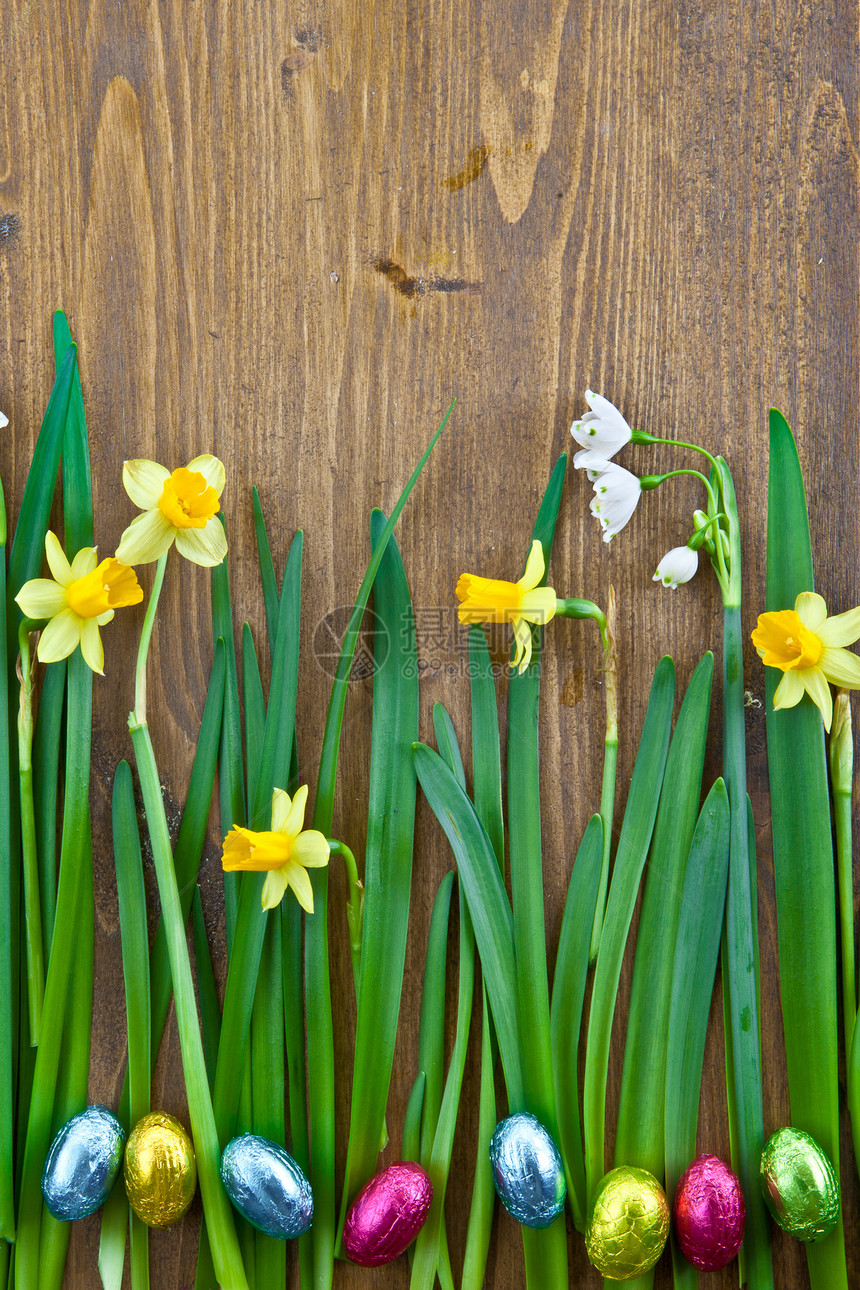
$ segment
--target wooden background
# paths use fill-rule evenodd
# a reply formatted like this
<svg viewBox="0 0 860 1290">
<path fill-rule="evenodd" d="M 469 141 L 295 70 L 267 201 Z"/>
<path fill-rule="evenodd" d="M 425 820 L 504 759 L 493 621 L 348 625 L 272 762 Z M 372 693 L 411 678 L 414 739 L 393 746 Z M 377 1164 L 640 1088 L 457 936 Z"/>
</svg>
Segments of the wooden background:
<svg viewBox="0 0 860 1290">
<path fill-rule="evenodd" d="M 857 557 L 858 5 L 855 0 L 236 0 L 3 0 L 0 25 L 0 405 L 12 421 L 0 444 L 0 469 L 14 513 L 52 378 L 51 313 L 63 305 L 78 343 L 94 464 L 97 542 L 109 554 L 134 511 L 119 484 L 123 458 L 147 455 L 175 466 L 208 449 L 223 457 L 237 617 L 264 631 L 251 528 L 250 484 L 260 486 L 278 565 L 297 526 L 306 530 L 299 738 L 312 785 L 330 678 L 313 657 L 313 629 L 328 611 L 352 602 L 366 557 L 368 509 L 391 505 L 452 396 L 459 404 L 397 530 L 419 617 L 424 732 L 434 700 L 443 699 L 467 734 L 468 691 L 452 606 L 459 571 L 518 577 L 540 493 L 590 385 L 615 401 L 638 428 L 694 438 L 728 458 L 739 485 L 745 539 L 745 628 L 763 606 L 767 406 L 778 404 L 795 428 L 809 489 L 818 586 L 836 613 L 860 601 Z M 618 590 L 622 679 L 621 803 L 624 799 L 651 671 L 662 652 L 674 654 L 682 688 L 704 648 L 720 649 L 717 585 L 708 571 L 675 593 L 651 585 L 656 558 L 687 537 L 698 490 L 682 480 L 646 497 L 628 529 L 607 548 L 587 510 L 589 484 L 571 471 L 550 575 L 559 593 L 605 600 L 610 580 Z M 573 852 L 600 793 L 602 699 L 594 628 L 558 620 L 545 650 L 542 726 L 547 924 L 553 955 Z M 124 1013 L 117 907 L 108 836 L 108 787 L 117 758 L 129 753 L 126 724 L 139 619 L 129 612 L 106 631 L 107 677 L 97 685 L 93 811 L 97 832 L 96 991 L 90 1099 L 116 1104 L 124 1058 Z M 174 807 L 182 800 L 210 663 L 209 574 L 174 564 L 159 620 L 149 708 L 164 784 Z M 766 1128 L 788 1123 L 778 986 L 761 665 L 748 649 L 750 776 L 758 839 Z M 424 802 L 419 807 L 407 976 L 390 1114 L 395 1145 L 415 1067 L 421 974 L 431 898 L 452 857 Z M 369 683 L 352 687 L 334 830 L 362 852 L 369 738 Z M 345 1145 L 353 1009 L 340 900 L 345 884 L 334 872 L 332 910 L 341 1144 Z M 455 1265 L 462 1254 L 475 1125 L 476 1067 L 471 1058 L 448 1204 Z M 727 1153 L 720 1013 L 713 1010 L 700 1127 L 700 1148 Z M 154 1288 L 193 1282 L 195 1213 L 175 1230 L 152 1238 Z M 504 1214 L 497 1218 L 486 1285 L 502 1290 L 522 1284 L 519 1235 Z M 202 876 L 210 930 L 223 964 L 218 822 L 213 820 Z M 66 1286 L 95 1287 L 98 1219 L 75 1228 Z M 183 1096 L 175 1029 L 163 1047 L 153 1105 L 182 1114 Z M 860 1276 L 856 1172 L 845 1123 L 842 1173 L 853 1280 Z M 407 1286 L 404 1260 L 381 1272 L 338 1266 L 338 1287 Z M 777 1286 L 808 1285 L 802 1248 L 776 1234 Z M 678 454 L 634 450 L 622 461 L 644 471 L 679 464 Z M 600 1285 L 573 1233 L 570 1284 Z M 719 720 L 713 722 L 708 783 L 720 767 Z M 731 1268 L 708 1279 L 715 1290 L 737 1284 Z"/>
</svg>

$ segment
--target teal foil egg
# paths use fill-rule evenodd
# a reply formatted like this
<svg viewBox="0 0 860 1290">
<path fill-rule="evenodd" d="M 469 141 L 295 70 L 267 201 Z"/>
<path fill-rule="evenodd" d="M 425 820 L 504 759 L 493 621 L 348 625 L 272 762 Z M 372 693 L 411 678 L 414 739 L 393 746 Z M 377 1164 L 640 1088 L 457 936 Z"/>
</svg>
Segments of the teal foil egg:
<svg viewBox="0 0 860 1290">
<path fill-rule="evenodd" d="M 563 1211 L 566 1195 L 566 1185 L 563 1167 L 558 1149 L 546 1128 L 532 1114 L 520 1112 L 505 1119 L 497 1125 L 490 1143 L 489 1152 L 494 1184 L 501 1202 L 512 1216 L 523 1225 L 534 1228 L 547 1227 Z"/>
<path fill-rule="evenodd" d="M 55 1136 L 45 1161 L 41 1184 L 44 1199 L 51 1214 L 60 1221 L 72 1221 L 91 1215 L 105 1202 L 116 1180 L 122 1160 L 126 1134 L 117 1118 L 106 1106 L 92 1105 L 68 1121 Z"/>
<path fill-rule="evenodd" d="M 311 1226 L 313 1215 L 313 1199 L 310 1185 L 302 1170 L 287 1152 L 275 1142 L 256 1135 L 247 1134 L 231 1139 L 222 1153 L 220 1170 L 223 1183 L 232 1203 L 248 1222 L 265 1234 L 278 1239 L 291 1239 L 304 1234 Z"/>
<path fill-rule="evenodd" d="M 784 1230 L 799 1240 L 810 1243 L 821 1240 L 833 1230 L 838 1218 L 840 1206 L 839 1183 L 832 1164 L 820 1146 L 805 1132 L 786 1126 L 773 1134 L 766 1144 L 761 1158 L 760 1178 L 763 1197 L 776 1223 Z"/>
</svg>

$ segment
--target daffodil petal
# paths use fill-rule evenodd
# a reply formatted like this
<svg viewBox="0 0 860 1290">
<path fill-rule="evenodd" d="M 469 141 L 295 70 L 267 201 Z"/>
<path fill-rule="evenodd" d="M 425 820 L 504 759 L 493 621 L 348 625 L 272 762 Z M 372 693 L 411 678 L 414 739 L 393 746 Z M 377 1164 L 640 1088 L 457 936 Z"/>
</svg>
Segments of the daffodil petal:
<svg viewBox="0 0 860 1290">
<path fill-rule="evenodd" d="M 263 910 L 269 910 L 278 906 L 287 890 L 288 882 L 282 867 L 268 872 L 263 886 L 261 898 Z"/>
<path fill-rule="evenodd" d="M 70 609 L 66 608 L 54 616 L 40 635 L 37 653 L 39 660 L 45 663 L 54 662 L 69 656 L 80 643 L 82 620 Z"/>
<path fill-rule="evenodd" d="M 800 675 L 797 671 L 786 671 L 783 676 L 774 694 L 773 703 L 775 710 L 793 707 L 800 701 L 804 692 L 804 687 Z"/>
<path fill-rule="evenodd" d="M 547 624 L 555 615 L 557 602 L 555 589 L 539 587 L 524 593 L 522 599 L 520 609 L 520 616 L 533 623 L 541 625 Z"/>
<path fill-rule="evenodd" d="M 123 485 L 131 501 L 142 510 L 151 510 L 157 506 L 162 494 L 164 482 L 169 478 L 170 472 L 163 466 L 153 461 L 142 459 L 134 459 L 123 463 Z"/>
<path fill-rule="evenodd" d="M 115 615 L 115 611 L 111 609 L 106 611 L 102 614 L 97 616 L 95 620 L 100 627 L 105 625 L 111 621 Z"/>
<path fill-rule="evenodd" d="M 319 830 L 306 830 L 298 835 L 293 842 L 291 859 L 305 867 L 323 867 L 330 861 L 330 850 L 328 840 Z"/>
<path fill-rule="evenodd" d="M 71 567 L 55 534 L 50 530 L 46 533 L 45 544 L 45 552 L 48 565 L 54 579 L 62 586 L 67 586 L 74 578 Z"/>
<path fill-rule="evenodd" d="M 184 529 L 176 530 L 176 546 L 181 555 L 202 567 L 214 567 L 222 562 L 227 552 L 227 541 L 223 526 L 217 517 L 212 517 L 203 529 Z"/>
<path fill-rule="evenodd" d="M 860 687 L 860 657 L 847 649 L 827 647 L 823 650 L 819 665 L 827 680 L 837 686 L 855 689 Z"/>
<path fill-rule="evenodd" d="M 524 591 L 529 591 L 537 587 L 543 578 L 545 571 L 545 564 L 542 545 L 539 540 L 533 540 L 524 573 L 517 585 Z"/>
<path fill-rule="evenodd" d="M 827 619 L 826 603 L 821 596 L 813 592 L 805 592 L 798 595 L 794 607 L 804 625 L 810 630 L 818 634 L 820 628 Z"/>
<path fill-rule="evenodd" d="M 532 635 L 530 626 L 523 618 L 519 617 L 513 622 L 513 627 L 516 647 L 513 664 L 521 675 L 530 664 L 532 650 Z"/>
<path fill-rule="evenodd" d="M 300 905 L 306 912 L 311 914 L 314 912 L 313 893 L 311 881 L 305 869 L 300 864 L 290 863 L 282 870 L 289 885 L 293 890 Z"/>
<path fill-rule="evenodd" d="M 208 485 L 214 488 L 219 497 L 223 491 L 226 481 L 226 475 L 224 465 L 217 457 L 210 454 L 202 454 L 188 463 L 187 470 L 195 471 L 203 475 Z"/>
<path fill-rule="evenodd" d="M 83 621 L 81 629 L 80 641 L 82 654 L 87 665 L 97 674 L 103 675 L 104 663 L 104 654 L 98 624 L 94 617 Z"/>
<path fill-rule="evenodd" d="M 820 711 L 824 722 L 825 730 L 829 732 L 832 719 L 832 697 L 829 684 L 820 667 L 807 668 L 798 673 L 805 689 Z"/>
<path fill-rule="evenodd" d="M 273 832 L 282 833 L 287 832 L 286 826 L 291 804 L 290 795 L 284 790 L 276 787 L 273 792 L 272 803 L 272 812 L 271 823 Z"/>
<path fill-rule="evenodd" d="M 72 579 L 74 581 L 84 577 L 95 570 L 98 564 L 97 547 L 87 547 L 81 549 L 73 558 L 70 568 Z"/>
<path fill-rule="evenodd" d="M 817 630 L 817 634 L 825 647 L 842 647 L 852 644 L 860 638 L 860 607 L 854 609 L 827 619 Z"/>
<path fill-rule="evenodd" d="M 292 838 L 296 838 L 301 832 L 304 820 L 305 809 L 308 796 L 308 785 L 304 784 L 299 786 L 292 800 L 282 831 Z"/>
<path fill-rule="evenodd" d="M 29 581 L 23 585 L 15 600 L 26 617 L 34 619 L 52 618 L 66 607 L 66 595 L 64 587 L 52 580 L 39 578 Z"/>
<path fill-rule="evenodd" d="M 169 549 L 176 535 L 176 531 L 158 508 L 136 517 L 122 535 L 115 557 L 123 563 L 131 565 L 151 563 L 156 560 Z"/>
</svg>

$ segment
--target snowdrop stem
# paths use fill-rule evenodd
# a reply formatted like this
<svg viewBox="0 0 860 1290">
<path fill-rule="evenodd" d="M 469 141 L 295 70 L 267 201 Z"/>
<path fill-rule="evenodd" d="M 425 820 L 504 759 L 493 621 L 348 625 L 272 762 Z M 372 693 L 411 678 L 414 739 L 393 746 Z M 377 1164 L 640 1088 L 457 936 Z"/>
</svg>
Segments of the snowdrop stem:
<svg viewBox="0 0 860 1290">
<path fill-rule="evenodd" d="M 705 449 L 699 445 L 686 441 L 674 439 L 668 439 L 657 436 L 653 436 L 641 431 L 634 431 L 630 442 L 636 444 L 657 444 L 685 448 L 700 453 L 708 460 L 712 469 L 717 470 L 716 459 Z"/>
</svg>

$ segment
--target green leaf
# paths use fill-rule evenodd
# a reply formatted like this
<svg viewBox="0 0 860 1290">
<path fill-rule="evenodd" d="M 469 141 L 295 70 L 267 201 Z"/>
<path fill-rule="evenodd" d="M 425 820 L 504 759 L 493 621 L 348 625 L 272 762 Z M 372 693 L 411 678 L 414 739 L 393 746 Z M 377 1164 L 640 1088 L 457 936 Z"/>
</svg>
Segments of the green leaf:
<svg viewBox="0 0 860 1290">
<path fill-rule="evenodd" d="M 494 852 L 470 801 L 441 757 L 425 745 L 418 743 L 412 747 L 416 770 L 423 792 L 447 836 L 456 857 L 459 875 L 469 908 L 497 1032 L 511 1111 L 523 1109 L 524 1097 L 520 1056 L 513 943 L 513 919 Z"/>
<path fill-rule="evenodd" d="M 708 652 L 698 665 L 687 688 L 669 750 L 651 847 L 638 929 L 629 1009 L 614 1162 L 646 1169 L 662 1182 L 664 1174 L 664 1117 L 666 1050 L 672 982 L 672 967 L 686 863 L 699 811 L 713 676 L 713 656 Z"/>
<path fill-rule="evenodd" d="M 686 867 L 671 977 L 671 993 L 665 1081 L 665 1169 L 667 1197 L 672 1198 L 681 1174 L 696 1155 L 696 1131 L 707 1025 L 720 946 L 729 862 L 729 807 L 723 779 L 716 780 L 699 815 Z M 676 1290 L 697 1290 L 697 1275 L 673 1241 L 672 1249 Z"/>
<path fill-rule="evenodd" d="M 480 626 L 471 626 L 469 631 L 470 685 L 471 694 L 473 799 L 476 812 L 490 840 L 498 860 L 500 870 L 504 872 L 504 833 L 498 712 L 493 667 L 484 631 Z"/>
<path fill-rule="evenodd" d="M 584 1090 L 584 1126 L 588 1206 L 605 1170 L 605 1105 L 610 1042 L 617 990 L 628 932 L 655 821 L 669 743 L 674 695 L 674 665 L 670 657 L 663 657 L 656 668 L 634 768 L 614 866 L 594 980 L 588 1028 Z"/>
<path fill-rule="evenodd" d="M 576 1229 L 584 1233 L 587 1216 L 585 1167 L 579 1106 L 578 1059 L 583 1004 L 588 972 L 591 935 L 601 873 L 603 849 L 603 820 L 595 814 L 589 822 L 577 853 L 570 880 L 562 925 L 553 986 L 551 1013 L 551 1036 L 559 1134 L 558 1141 L 566 1173 L 569 1200 Z"/>
<path fill-rule="evenodd" d="M 444 1083 L 445 1012 L 447 945 L 451 898 L 454 878 L 454 871 L 448 871 L 441 880 L 434 901 L 428 934 L 419 1023 L 418 1064 L 422 1084 L 420 1130 L 415 1154 L 403 1157 L 425 1164 L 429 1157 L 436 1130 Z"/>
<path fill-rule="evenodd" d="M 374 1171 L 384 1126 L 398 1024 L 405 959 L 411 888 L 416 785 L 410 750 L 418 735 L 418 666 L 411 596 L 396 540 L 389 539 L 374 585 L 374 608 L 379 626 L 377 664 L 374 672 L 372 736 L 365 871 L 365 893 L 349 1140 L 341 1214 L 341 1228 L 351 1199 Z M 371 544 L 374 549 L 381 539 L 386 517 L 378 510 L 371 515 Z M 457 757 L 456 737 L 450 732 Z"/>
<path fill-rule="evenodd" d="M 798 706 L 774 712 L 773 695 L 780 677 L 775 669 L 766 668 L 768 769 L 770 781 L 782 1010 L 793 1126 L 810 1133 L 839 1171 L 838 1047 L 835 879 L 823 724 L 818 710 L 805 695 Z M 802 477 L 793 436 L 781 413 L 771 410 L 767 556 L 767 611 L 792 608 L 799 592 L 813 590 L 811 546 Z M 836 1290 L 847 1285 L 842 1219 L 828 1240 L 806 1246 L 812 1290 Z"/>
</svg>

